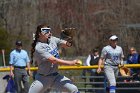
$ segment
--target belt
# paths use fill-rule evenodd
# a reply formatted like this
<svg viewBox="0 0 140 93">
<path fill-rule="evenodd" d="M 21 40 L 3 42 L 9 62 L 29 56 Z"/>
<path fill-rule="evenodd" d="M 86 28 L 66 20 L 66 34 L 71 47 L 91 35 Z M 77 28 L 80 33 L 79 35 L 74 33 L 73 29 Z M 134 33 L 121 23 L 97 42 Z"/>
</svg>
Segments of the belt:
<svg viewBox="0 0 140 93">
<path fill-rule="evenodd" d="M 38 73 L 40 74 L 38 75 L 47 76 L 56 76 L 60 73 L 56 72 L 53 72 L 55 73 L 51 73 L 47 75 L 43 74 Z"/>
<path fill-rule="evenodd" d="M 14 68 L 25 69 L 27 67 L 25 66 L 14 66 Z"/>
</svg>

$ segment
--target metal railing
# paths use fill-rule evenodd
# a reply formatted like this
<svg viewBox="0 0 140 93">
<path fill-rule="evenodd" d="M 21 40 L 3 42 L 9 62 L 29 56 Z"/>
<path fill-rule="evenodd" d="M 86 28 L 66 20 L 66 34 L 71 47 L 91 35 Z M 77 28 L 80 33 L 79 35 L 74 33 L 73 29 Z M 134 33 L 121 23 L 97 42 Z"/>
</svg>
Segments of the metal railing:
<svg viewBox="0 0 140 93">
<path fill-rule="evenodd" d="M 89 69 L 97 69 L 98 67 L 98 65 L 93 65 L 95 66 L 59 66 L 59 69 L 62 70 L 76 70 Z M 125 64 L 124 67 L 131 68 L 140 68 L 140 64 Z M 3 65 L 1 68 L 0 66 L 0 72 L 3 72 L 10 71 L 10 70 L 9 66 L 4 67 Z M 39 68 L 35 67 L 31 67 L 31 69 L 30 67 L 31 71 L 35 71 Z M 100 67 L 103 68 L 103 65 Z M 27 69 L 27 68 L 26 67 L 26 69 Z"/>
</svg>

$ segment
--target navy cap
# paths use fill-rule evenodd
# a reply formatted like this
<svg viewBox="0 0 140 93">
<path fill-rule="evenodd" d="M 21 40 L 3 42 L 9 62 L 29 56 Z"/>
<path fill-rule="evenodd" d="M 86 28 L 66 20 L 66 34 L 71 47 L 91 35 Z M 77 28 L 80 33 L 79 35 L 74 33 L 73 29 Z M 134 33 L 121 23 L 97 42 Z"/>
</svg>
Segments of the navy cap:
<svg viewBox="0 0 140 93">
<path fill-rule="evenodd" d="M 22 42 L 20 41 L 16 41 L 16 45 L 18 46 L 22 46 Z"/>
</svg>

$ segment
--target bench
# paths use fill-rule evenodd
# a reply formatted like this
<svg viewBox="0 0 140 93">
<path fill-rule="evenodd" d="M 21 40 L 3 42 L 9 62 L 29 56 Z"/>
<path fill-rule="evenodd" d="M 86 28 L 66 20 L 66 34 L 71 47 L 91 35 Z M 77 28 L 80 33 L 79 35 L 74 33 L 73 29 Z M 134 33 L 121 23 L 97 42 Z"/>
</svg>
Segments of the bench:
<svg viewBox="0 0 140 93">
<path fill-rule="evenodd" d="M 77 84 L 79 91 L 84 91 L 82 92 L 89 93 L 87 92 L 93 93 L 90 91 L 97 91 L 99 90 L 103 92 L 95 92 L 98 93 L 105 93 L 105 85 L 107 85 L 107 83 L 104 83 L 104 76 L 75 76 L 75 78 L 79 78 L 84 79 L 79 81 L 74 82 L 76 86 Z M 116 87 L 117 93 L 133 93 L 134 90 L 135 92 L 136 93 L 140 93 L 140 82 L 122 82 L 126 79 L 132 79 L 132 78 L 131 76 L 127 77 L 118 76 L 117 79 L 117 89 Z M 99 81 L 90 82 L 89 79 L 99 79 Z"/>
</svg>

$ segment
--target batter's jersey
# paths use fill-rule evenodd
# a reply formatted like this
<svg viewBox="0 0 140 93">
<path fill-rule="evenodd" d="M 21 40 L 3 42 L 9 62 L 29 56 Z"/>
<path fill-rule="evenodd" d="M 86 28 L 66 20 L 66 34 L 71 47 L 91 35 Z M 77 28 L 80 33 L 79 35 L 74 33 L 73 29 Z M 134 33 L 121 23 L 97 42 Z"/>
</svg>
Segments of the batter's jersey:
<svg viewBox="0 0 140 93">
<path fill-rule="evenodd" d="M 101 58 L 104 58 L 105 59 L 105 63 L 103 64 L 112 65 L 119 65 L 121 61 L 121 58 L 125 57 L 124 56 L 122 48 L 120 46 L 116 46 L 116 48 L 111 47 L 110 45 L 106 46 L 102 49 L 101 55 Z"/>
<path fill-rule="evenodd" d="M 59 38 L 58 38 L 51 36 L 50 40 L 49 38 L 49 43 L 47 43 L 37 42 L 35 49 L 35 60 L 37 61 L 38 69 L 38 73 L 45 75 L 47 75 L 51 73 L 54 73 L 58 71 L 58 64 L 54 64 L 48 61 L 48 58 L 52 56 L 57 57 L 55 58 L 59 58 L 58 46 L 62 43 L 66 42 L 65 41 Z"/>
</svg>

